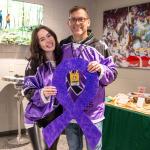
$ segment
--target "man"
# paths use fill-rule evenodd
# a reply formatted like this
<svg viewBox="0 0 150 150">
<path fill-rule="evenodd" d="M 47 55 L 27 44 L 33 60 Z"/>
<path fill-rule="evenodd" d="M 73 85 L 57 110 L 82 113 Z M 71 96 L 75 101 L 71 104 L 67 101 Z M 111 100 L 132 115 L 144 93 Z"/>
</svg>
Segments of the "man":
<svg viewBox="0 0 150 150">
<path fill-rule="evenodd" d="M 91 31 L 87 29 L 90 27 L 90 20 L 87 9 L 85 7 L 77 6 L 72 7 L 69 12 L 69 17 L 68 24 L 70 29 L 72 33 L 72 35 L 65 39 L 60 42 L 60 46 L 62 47 L 67 44 L 72 42 L 91 46 L 97 49 L 104 57 L 108 57 L 110 54 L 110 53 L 106 48 L 108 47 L 103 42 L 96 39 Z M 69 150 L 82 150 L 83 148 L 83 141 L 82 139 L 83 133 L 81 129 L 77 123 L 75 121 L 73 119 L 66 129 L 66 134 L 69 147 Z M 89 115 L 87 112 L 87 115 L 99 130 L 101 133 L 102 131 L 102 121 L 104 118 L 104 102 L 100 104 L 98 104 L 95 108 L 95 106 L 90 108 L 92 108 L 92 115 Z M 101 69 L 102 71 L 101 64 L 97 61 L 91 61 L 88 66 L 88 71 L 91 72 L 98 72 L 100 75 L 101 77 Z M 96 147 L 96 150 L 101 150 L 102 146 L 102 139 L 101 137 Z M 117 75 L 117 71 L 115 69 L 113 72 L 113 79 L 114 81 Z M 76 93 L 81 91 L 77 88 L 75 89 Z M 87 149 L 90 150 L 88 143 L 87 144 Z M 103 99 L 105 98 L 105 95 L 102 95 Z M 104 84 L 103 88 L 105 86 Z M 90 107 L 89 105 L 88 109 Z M 93 110 L 94 108 L 94 112 Z"/>
<path fill-rule="evenodd" d="M 2 18 L 3 20 L 2 14 L 2 10 L 0 10 L 0 30 L 2 27 Z"/>
<path fill-rule="evenodd" d="M 7 24 L 8 25 L 10 29 L 10 14 L 7 14 L 6 19 L 6 24 L 5 29 L 7 28 Z"/>
</svg>

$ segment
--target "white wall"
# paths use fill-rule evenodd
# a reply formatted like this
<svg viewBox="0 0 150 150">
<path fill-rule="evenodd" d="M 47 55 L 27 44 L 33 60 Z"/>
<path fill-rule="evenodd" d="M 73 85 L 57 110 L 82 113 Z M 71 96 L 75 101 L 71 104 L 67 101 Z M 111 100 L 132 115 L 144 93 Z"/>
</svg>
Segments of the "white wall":
<svg viewBox="0 0 150 150">
<path fill-rule="evenodd" d="M 106 95 L 114 95 L 120 92 L 127 93 L 132 91 L 136 91 L 138 86 L 145 86 L 146 88 L 146 92 L 149 92 L 150 94 L 150 70 L 135 69 L 131 69 L 119 68 L 118 71 L 118 77 L 116 81 L 112 84 L 107 87 L 107 90 Z M 96 0 L 96 17 L 95 15 L 96 22 L 93 28 L 98 38 L 99 37 L 102 35 L 103 31 L 103 11 L 112 9 L 117 8 L 119 8 L 132 5 L 139 4 L 147 2 L 150 2 L 149 0 Z"/>
</svg>

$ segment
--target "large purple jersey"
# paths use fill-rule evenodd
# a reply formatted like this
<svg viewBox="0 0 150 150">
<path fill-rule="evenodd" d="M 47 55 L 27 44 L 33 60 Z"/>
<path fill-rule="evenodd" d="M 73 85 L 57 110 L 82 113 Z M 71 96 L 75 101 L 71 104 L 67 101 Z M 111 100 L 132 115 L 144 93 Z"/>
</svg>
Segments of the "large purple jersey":
<svg viewBox="0 0 150 150">
<path fill-rule="evenodd" d="M 106 58 L 103 56 L 94 48 L 93 47 L 82 44 L 72 43 L 67 43 L 69 44 L 65 44 L 62 46 L 63 54 L 63 60 L 65 59 L 69 59 L 74 57 L 81 58 L 89 62 L 94 61 L 96 61 L 100 63 L 101 67 L 101 71 L 100 75 L 98 72 L 99 78 L 99 89 L 96 96 L 94 97 L 93 98 L 92 102 L 86 107 L 85 111 L 87 115 L 92 121 L 94 123 L 96 123 L 104 119 L 104 111 L 105 107 L 104 103 L 105 97 L 105 86 L 106 86 L 115 80 L 117 76 L 117 72 L 115 63 L 113 61 L 112 55 Z M 82 73 L 80 71 L 79 74 L 80 72 L 79 79 L 80 77 L 80 82 L 78 86 L 74 86 L 74 87 L 70 85 L 69 76 L 67 79 L 67 83 L 68 91 L 70 94 L 73 100 L 76 100 L 77 96 L 84 90 L 84 86 L 86 81 L 86 79 Z"/>
<path fill-rule="evenodd" d="M 25 123 L 29 124 L 34 122 L 44 117 L 53 110 L 54 107 L 53 107 L 55 99 L 54 95 L 49 98 L 50 99 L 48 103 L 44 103 L 43 99 L 45 98 L 45 97 L 41 95 L 41 91 L 44 86 L 50 86 L 52 85 L 53 73 L 53 72 L 55 68 L 52 64 L 51 62 L 47 61 L 47 62 L 41 65 L 37 68 L 37 71 L 35 75 L 30 75 L 25 77 L 24 82 L 24 89 L 23 87 L 24 93 L 30 89 L 34 89 L 34 92 L 32 96 L 31 97 L 30 101 L 27 106 L 25 112 Z"/>
</svg>

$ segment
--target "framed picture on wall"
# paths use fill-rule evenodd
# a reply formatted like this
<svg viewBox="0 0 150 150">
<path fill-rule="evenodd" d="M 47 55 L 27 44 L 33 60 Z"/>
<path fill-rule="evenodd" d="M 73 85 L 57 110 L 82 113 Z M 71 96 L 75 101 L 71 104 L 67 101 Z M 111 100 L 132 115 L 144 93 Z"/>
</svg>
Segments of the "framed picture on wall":
<svg viewBox="0 0 150 150">
<path fill-rule="evenodd" d="M 43 22 L 43 6 L 41 5 L 28 3 L 15 0 L 0 0 L 0 44 L 11 44 L 28 45 L 30 44 L 31 34 L 33 29 L 38 25 L 42 24 Z"/>
<path fill-rule="evenodd" d="M 119 67 L 124 67 L 135 68 L 150 69 L 150 3 L 147 3 L 143 4 L 137 5 L 105 11 L 104 10 L 103 19 L 103 31 L 104 39 L 110 48 L 111 48 L 112 54 L 116 63 Z"/>
</svg>

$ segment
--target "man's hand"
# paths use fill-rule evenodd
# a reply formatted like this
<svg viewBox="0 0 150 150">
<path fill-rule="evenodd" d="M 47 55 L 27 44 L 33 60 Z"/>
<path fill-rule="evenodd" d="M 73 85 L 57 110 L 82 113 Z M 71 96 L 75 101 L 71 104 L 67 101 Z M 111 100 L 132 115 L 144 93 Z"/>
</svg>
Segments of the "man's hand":
<svg viewBox="0 0 150 150">
<path fill-rule="evenodd" d="M 91 61 L 88 65 L 88 71 L 91 73 L 97 72 L 101 72 L 101 65 L 96 61 Z"/>
</svg>

